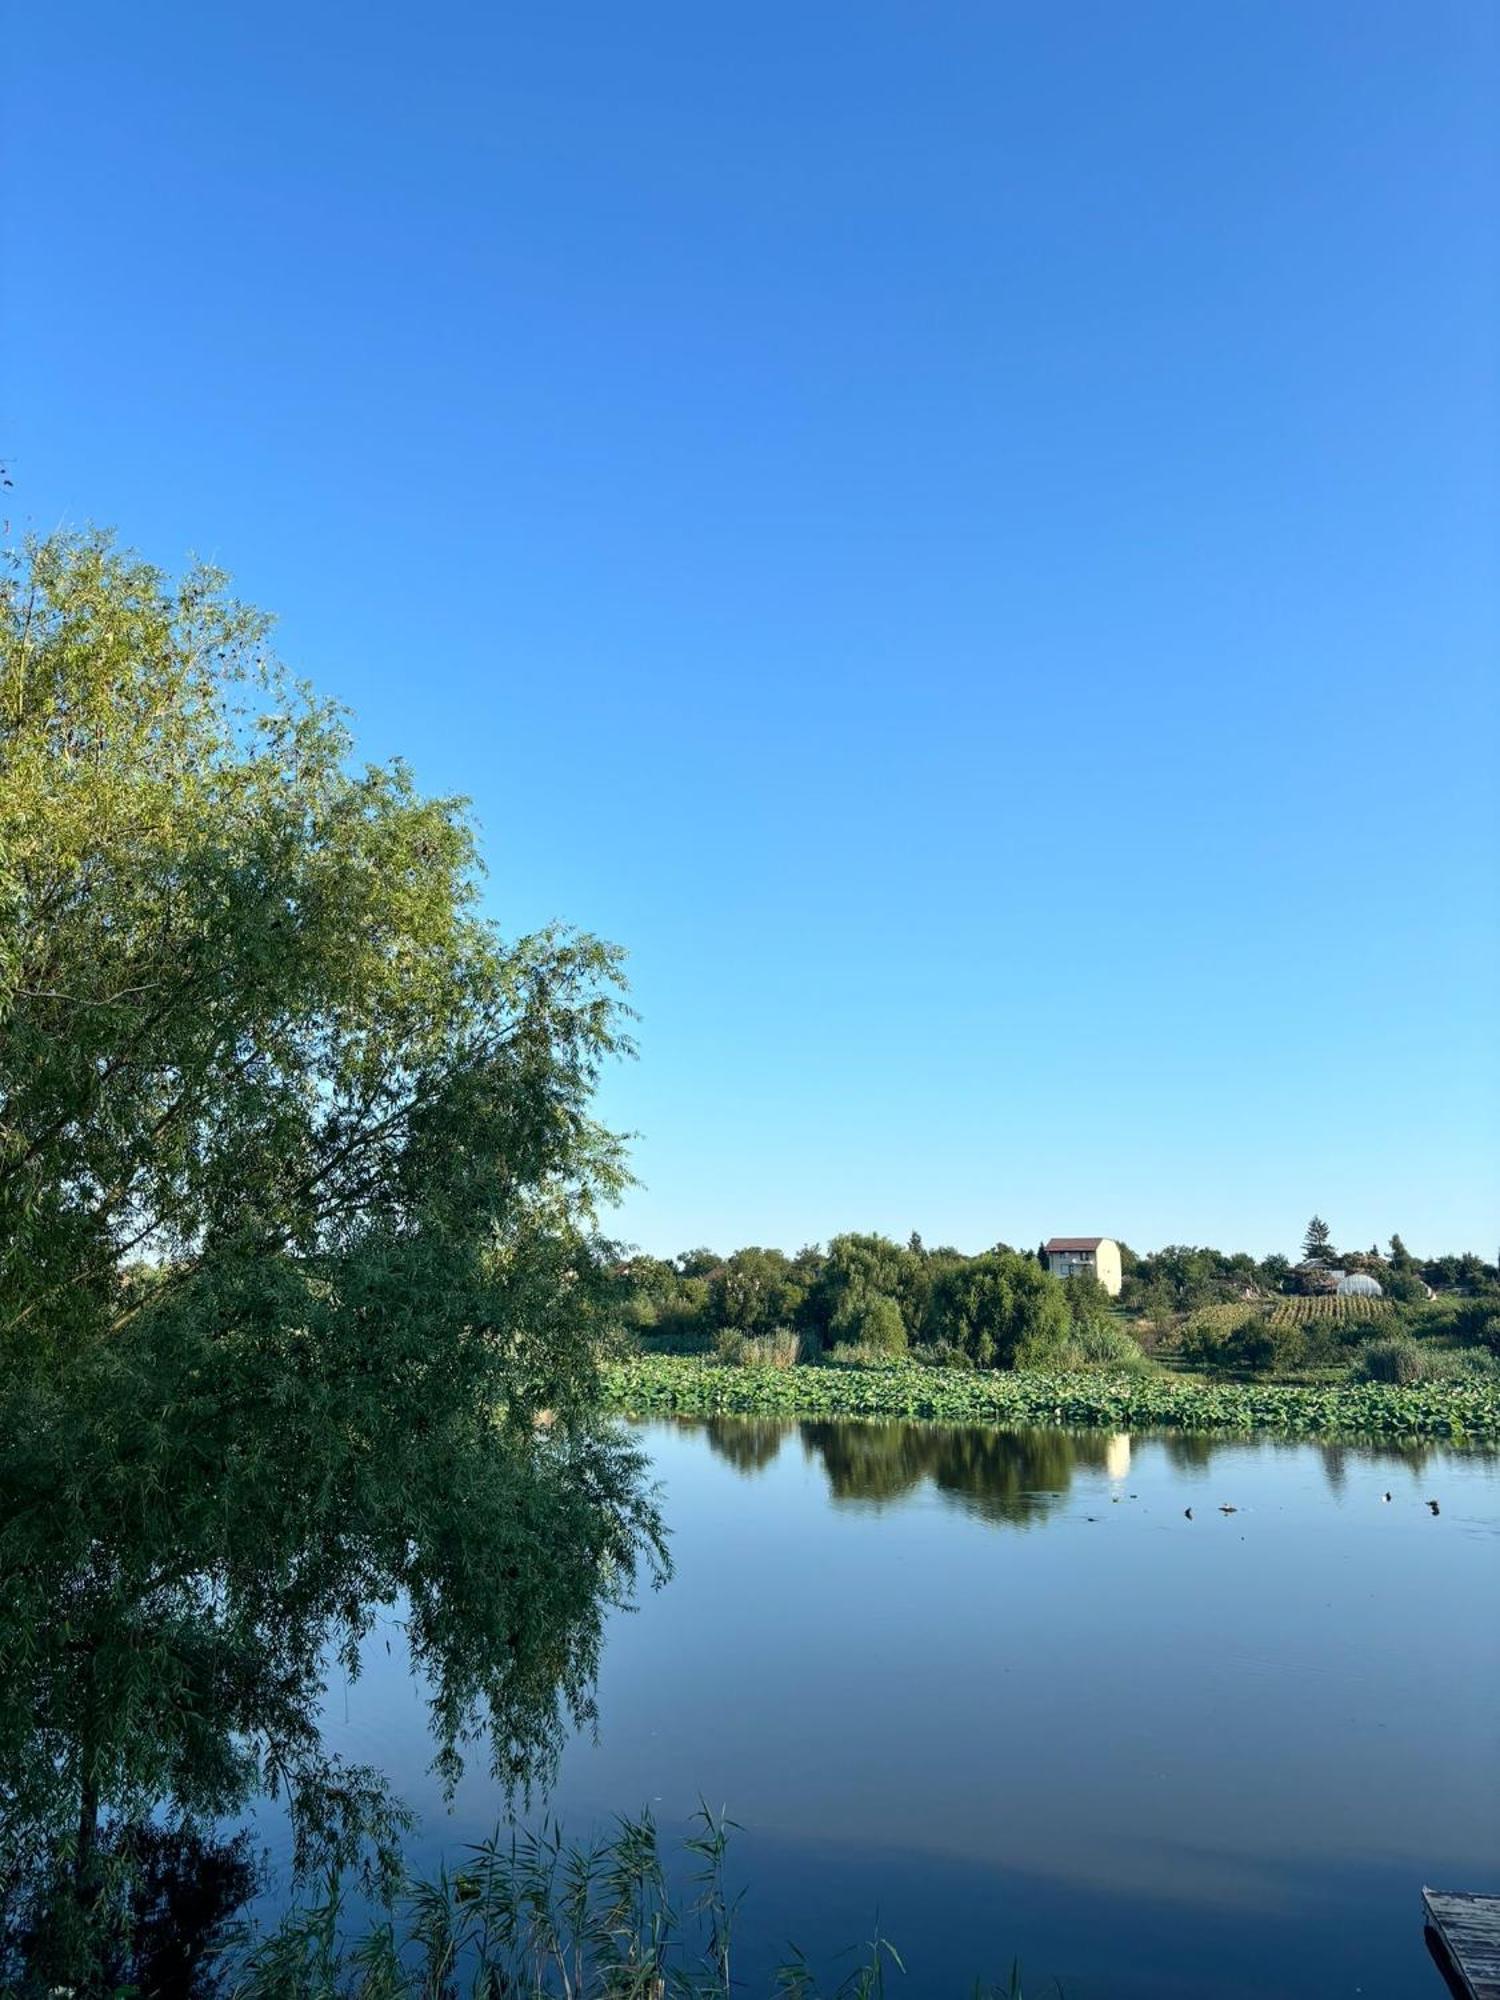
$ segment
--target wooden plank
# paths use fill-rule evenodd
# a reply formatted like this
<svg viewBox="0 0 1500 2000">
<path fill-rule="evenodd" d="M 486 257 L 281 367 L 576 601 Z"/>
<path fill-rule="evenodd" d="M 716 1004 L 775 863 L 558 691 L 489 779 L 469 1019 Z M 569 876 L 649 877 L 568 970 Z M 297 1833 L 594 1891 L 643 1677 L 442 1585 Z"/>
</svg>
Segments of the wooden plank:
<svg viewBox="0 0 1500 2000">
<path fill-rule="evenodd" d="M 1429 1924 L 1439 1937 L 1457 1974 L 1461 1988 L 1474 2000 L 1500 2000 L 1500 1897 L 1457 1892 L 1442 1892 L 1424 1888 L 1422 1894 Z"/>
</svg>

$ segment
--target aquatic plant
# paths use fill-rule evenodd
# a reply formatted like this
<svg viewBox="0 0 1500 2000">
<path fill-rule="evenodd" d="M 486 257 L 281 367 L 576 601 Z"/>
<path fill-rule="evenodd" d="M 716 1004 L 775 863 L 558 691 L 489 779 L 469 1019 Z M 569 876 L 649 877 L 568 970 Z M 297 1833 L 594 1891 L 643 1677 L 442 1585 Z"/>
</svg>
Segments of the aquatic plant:
<svg viewBox="0 0 1500 2000">
<path fill-rule="evenodd" d="M 1429 1438 L 1500 1442 L 1500 1384 L 1484 1379 L 1317 1385 L 1216 1383 L 1149 1373 L 1080 1373 L 960 1371 L 921 1366 L 906 1360 L 860 1365 L 804 1365 L 781 1369 L 737 1369 L 694 1358 L 653 1356 L 618 1363 L 604 1370 L 603 1385 L 609 1405 L 623 1414 L 677 1413 L 698 1415 L 875 1416 L 1003 1425 L 1061 1425 L 1126 1430 L 1166 1429 L 1273 1433 L 1288 1437 Z"/>
<path fill-rule="evenodd" d="M 736 1932 L 743 1895 L 730 1892 L 726 1856 L 735 1823 L 701 1805 L 681 1845 L 690 1869 L 679 1900 L 650 1810 L 617 1821 L 608 1836 L 570 1845 L 555 1822 L 533 1831 L 513 1830 L 472 1848 L 457 1870 L 407 1882 L 392 1914 L 350 1942 L 341 1878 L 332 1875 L 317 1898 L 290 1909 L 268 1935 L 243 1931 L 229 1957 L 229 2000 L 459 2000 L 686 2000 L 723 2000 L 748 1990 L 736 1971 Z M 877 1925 L 871 1938 L 841 1956 L 855 1961 L 834 1987 L 825 1987 L 807 1956 L 795 1947 L 771 1976 L 770 1994 L 798 2000 L 883 2000 L 890 1975 L 907 1969 Z M 1002 1986 L 973 1985 L 973 2000 L 1023 2000 L 1018 1966 Z"/>
</svg>

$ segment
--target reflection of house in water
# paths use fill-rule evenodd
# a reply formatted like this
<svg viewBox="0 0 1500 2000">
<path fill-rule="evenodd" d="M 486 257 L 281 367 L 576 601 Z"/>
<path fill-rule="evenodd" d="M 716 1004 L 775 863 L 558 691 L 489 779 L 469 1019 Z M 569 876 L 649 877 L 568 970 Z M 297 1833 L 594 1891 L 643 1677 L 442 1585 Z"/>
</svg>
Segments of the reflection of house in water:
<svg viewBox="0 0 1500 2000">
<path fill-rule="evenodd" d="M 1105 1470 L 1111 1480 L 1121 1480 L 1128 1476 L 1131 1462 L 1131 1440 L 1129 1434 L 1112 1434 L 1107 1442 L 1105 1450 Z"/>
</svg>

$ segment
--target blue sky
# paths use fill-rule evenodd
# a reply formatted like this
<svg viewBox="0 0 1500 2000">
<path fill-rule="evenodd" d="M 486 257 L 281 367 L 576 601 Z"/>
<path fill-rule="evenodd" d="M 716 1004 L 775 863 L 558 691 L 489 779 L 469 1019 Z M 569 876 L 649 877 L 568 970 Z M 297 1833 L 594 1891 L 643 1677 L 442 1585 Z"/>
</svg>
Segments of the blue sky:
<svg viewBox="0 0 1500 2000">
<path fill-rule="evenodd" d="M 652 1249 L 808 1241 L 860 1226 L 975 1247 L 1063 1231 L 1290 1249 L 1316 1207 L 1343 1241 L 1486 1250 L 1500 1233 L 1496 730 L 1496 16 L 1481 0 L 864 5 L 381 5 L 64 4 L 15 10 L 8 27 L 0 433 L 18 525 L 101 519 L 164 565 L 211 554 L 279 618 L 286 658 L 357 711 L 361 747 L 473 798 L 505 927 L 567 917 L 629 947 L 642 1057 L 608 1083 L 605 1112 L 641 1134 L 622 1233 Z"/>
</svg>

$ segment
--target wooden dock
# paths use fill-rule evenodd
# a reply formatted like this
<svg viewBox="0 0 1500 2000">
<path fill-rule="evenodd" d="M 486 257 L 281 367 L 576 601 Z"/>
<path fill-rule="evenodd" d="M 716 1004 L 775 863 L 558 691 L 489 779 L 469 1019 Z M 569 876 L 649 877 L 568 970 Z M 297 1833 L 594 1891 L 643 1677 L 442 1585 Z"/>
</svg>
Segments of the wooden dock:
<svg viewBox="0 0 1500 2000">
<path fill-rule="evenodd" d="M 1457 1989 L 1474 2000 L 1500 2000 L 1500 1897 L 1422 1889 L 1428 1924 L 1443 1946 L 1456 1977 Z"/>
</svg>

